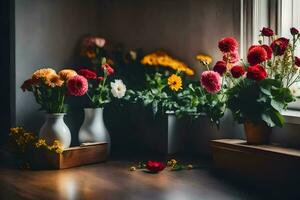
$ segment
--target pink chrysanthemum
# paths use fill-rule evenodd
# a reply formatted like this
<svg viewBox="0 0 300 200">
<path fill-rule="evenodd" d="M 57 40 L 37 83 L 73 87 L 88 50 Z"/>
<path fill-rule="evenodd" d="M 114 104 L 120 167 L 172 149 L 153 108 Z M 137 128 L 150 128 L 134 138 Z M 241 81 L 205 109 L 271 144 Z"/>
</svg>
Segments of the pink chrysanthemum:
<svg viewBox="0 0 300 200">
<path fill-rule="evenodd" d="M 235 51 L 233 52 L 225 53 L 223 56 L 223 60 L 228 63 L 233 64 L 237 62 L 238 62 L 239 58 L 239 55 L 237 51 Z"/>
<path fill-rule="evenodd" d="M 76 75 L 70 79 L 69 80 L 67 84 L 68 91 L 70 95 L 77 96 L 82 96 L 87 93 L 88 87 L 88 82 L 86 78 L 80 75 Z"/>
<path fill-rule="evenodd" d="M 231 37 L 226 37 L 222 39 L 221 39 L 218 44 L 219 49 L 224 53 L 232 52 L 237 51 L 238 47 L 238 43 L 235 38 Z"/>
<path fill-rule="evenodd" d="M 207 92 L 212 93 L 216 93 L 220 91 L 221 89 L 221 77 L 219 73 L 212 71 L 206 71 L 202 73 L 200 78 L 201 84 Z"/>
</svg>

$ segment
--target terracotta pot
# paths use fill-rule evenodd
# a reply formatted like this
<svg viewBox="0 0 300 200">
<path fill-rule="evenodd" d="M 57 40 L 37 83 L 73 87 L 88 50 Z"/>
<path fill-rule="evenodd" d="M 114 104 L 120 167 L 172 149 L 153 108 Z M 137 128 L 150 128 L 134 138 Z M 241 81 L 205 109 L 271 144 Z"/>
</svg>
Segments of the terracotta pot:
<svg viewBox="0 0 300 200">
<path fill-rule="evenodd" d="M 272 132 L 272 128 L 268 126 L 264 123 L 263 122 L 259 123 L 255 123 L 247 121 L 247 122 L 244 123 L 244 127 L 246 135 L 246 139 L 248 144 L 252 144 L 256 145 L 263 144 L 269 144 L 270 142 L 270 136 Z"/>
</svg>

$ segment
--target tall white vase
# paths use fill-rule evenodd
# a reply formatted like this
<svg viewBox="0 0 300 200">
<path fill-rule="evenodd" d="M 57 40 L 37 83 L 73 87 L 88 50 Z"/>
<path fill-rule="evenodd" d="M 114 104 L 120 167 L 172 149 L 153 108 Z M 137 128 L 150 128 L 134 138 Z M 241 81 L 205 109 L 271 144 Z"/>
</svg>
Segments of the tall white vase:
<svg viewBox="0 0 300 200">
<path fill-rule="evenodd" d="M 85 118 L 83 123 L 79 131 L 79 141 L 80 143 L 89 142 L 107 142 L 108 144 L 109 149 L 110 147 L 110 142 L 111 144 L 110 136 L 104 123 L 103 118 L 103 108 L 85 108 L 84 110 Z"/>
<path fill-rule="evenodd" d="M 67 148 L 70 146 L 71 142 L 71 134 L 69 129 L 63 120 L 65 113 L 54 113 L 50 114 L 46 114 L 46 120 L 40 130 L 39 135 L 41 138 L 45 139 L 47 144 L 52 144 L 54 140 L 59 140 L 62 145 L 63 148 Z"/>
</svg>

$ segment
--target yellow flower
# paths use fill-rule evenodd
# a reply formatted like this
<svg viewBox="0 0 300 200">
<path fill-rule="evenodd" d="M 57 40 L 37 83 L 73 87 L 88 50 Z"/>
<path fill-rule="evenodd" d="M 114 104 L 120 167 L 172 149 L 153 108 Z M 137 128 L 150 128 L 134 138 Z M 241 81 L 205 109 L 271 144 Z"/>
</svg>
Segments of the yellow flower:
<svg viewBox="0 0 300 200">
<path fill-rule="evenodd" d="M 59 140 L 54 140 L 52 146 L 48 146 L 48 148 L 50 151 L 54 151 L 59 154 L 61 154 L 63 152 L 63 148 L 62 145 Z"/>
<path fill-rule="evenodd" d="M 188 164 L 187 167 L 188 170 L 193 169 L 193 165 L 192 164 Z"/>
<path fill-rule="evenodd" d="M 171 90 L 175 91 L 179 91 L 177 90 L 182 89 L 182 81 L 181 77 L 176 75 L 177 74 L 172 74 L 168 79 L 168 84 Z"/>
<path fill-rule="evenodd" d="M 58 73 L 59 77 L 63 80 L 68 80 L 74 76 L 77 75 L 76 71 L 75 71 L 71 69 L 64 69 L 62 70 Z"/>
<path fill-rule="evenodd" d="M 177 163 L 178 162 L 174 159 L 172 159 L 167 162 L 167 166 L 172 167 L 176 165 Z"/>
<path fill-rule="evenodd" d="M 47 146 L 46 141 L 43 139 L 39 139 L 36 143 L 36 145 L 35 143 L 36 148 L 41 148 L 39 147 Z"/>
<path fill-rule="evenodd" d="M 85 52 L 87 57 L 90 59 L 92 59 L 96 57 L 96 53 L 95 52 L 91 50 L 88 50 Z"/>
<path fill-rule="evenodd" d="M 132 171 L 136 171 L 136 167 L 132 166 L 132 168 L 131 166 L 129 170 Z"/>
<path fill-rule="evenodd" d="M 42 68 L 44 69 L 40 69 L 34 72 L 32 76 L 32 79 L 38 80 L 39 79 L 45 78 L 50 75 L 52 74 L 56 74 L 55 70 L 54 70 L 50 68 Z"/>
<path fill-rule="evenodd" d="M 201 62 L 205 65 L 209 65 L 212 61 L 212 58 L 210 56 L 201 54 L 198 54 L 196 57 L 197 60 Z"/>
<path fill-rule="evenodd" d="M 51 74 L 47 76 L 45 80 L 45 84 L 50 87 L 54 88 L 55 87 L 61 87 L 63 85 L 64 81 L 60 79 L 60 77 L 56 74 Z"/>
<path fill-rule="evenodd" d="M 190 75 L 194 75 L 194 71 L 190 68 L 184 63 L 180 61 L 175 59 L 170 56 L 165 52 L 161 51 L 157 51 L 157 52 L 152 53 L 145 56 L 143 58 L 141 61 L 141 64 L 143 64 L 151 66 L 156 66 L 167 67 L 171 68 L 176 71 L 180 71 L 185 73 L 190 76 Z"/>
</svg>

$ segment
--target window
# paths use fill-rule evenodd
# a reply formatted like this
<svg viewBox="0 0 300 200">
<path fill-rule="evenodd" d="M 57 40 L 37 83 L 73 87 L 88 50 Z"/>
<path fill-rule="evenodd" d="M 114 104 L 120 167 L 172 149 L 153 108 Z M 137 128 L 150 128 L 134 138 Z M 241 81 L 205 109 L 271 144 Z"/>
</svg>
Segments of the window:
<svg viewBox="0 0 300 200">
<path fill-rule="evenodd" d="M 291 38 L 290 30 L 290 27 L 296 27 L 296 28 L 300 29 L 300 11 L 299 13 L 300 5 L 300 1 L 298 0 L 278 0 L 278 29 L 279 34 L 283 36 L 284 37 Z M 291 89 L 295 95 L 300 96 L 300 85 L 299 83 L 294 85 Z M 293 109 L 300 110 L 300 101 L 299 99 L 295 102 L 290 104 L 289 108 Z M 300 46 L 299 43 L 297 49 L 296 47 L 295 55 L 296 55 L 300 56 Z"/>
<path fill-rule="evenodd" d="M 277 34 L 287 38 L 291 38 L 290 30 L 291 26 L 300 29 L 300 0 L 241 0 L 241 56 L 245 57 L 248 48 L 251 44 L 255 43 L 259 40 L 258 35 L 260 30 L 264 27 L 269 27 L 273 29 Z M 300 98 L 295 102 L 290 104 L 288 108 L 295 110 L 300 110 Z M 296 96 L 300 96 L 300 83 L 294 85 L 291 89 Z M 295 53 L 296 55 L 300 56 L 300 46 L 298 42 L 298 46 Z"/>
</svg>

